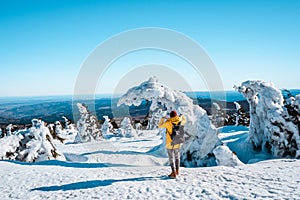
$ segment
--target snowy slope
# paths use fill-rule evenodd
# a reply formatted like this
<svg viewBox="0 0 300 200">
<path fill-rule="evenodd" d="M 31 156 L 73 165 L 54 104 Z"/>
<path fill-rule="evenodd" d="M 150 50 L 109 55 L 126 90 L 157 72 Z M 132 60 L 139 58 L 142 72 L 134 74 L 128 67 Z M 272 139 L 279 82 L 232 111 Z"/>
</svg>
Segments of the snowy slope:
<svg viewBox="0 0 300 200">
<path fill-rule="evenodd" d="M 125 138 L 118 138 L 107 141 L 99 141 L 90 143 L 78 144 L 68 143 L 57 148 L 64 155 L 68 161 L 61 161 L 53 160 L 35 163 L 23 163 L 12 161 L 0 161 L 0 175 L 1 179 L 0 190 L 0 199 L 64 199 L 68 198 L 75 199 L 245 199 L 300 199 L 300 160 L 285 159 L 281 160 L 270 160 L 248 165 L 233 167 L 227 167 L 223 166 L 202 168 L 181 168 L 181 173 L 177 179 L 169 179 L 165 177 L 171 170 L 165 165 L 168 159 L 146 153 L 152 148 L 162 142 L 155 131 L 139 131 L 139 139 Z M 241 134 L 238 130 L 223 130 L 223 139 L 228 132 L 232 136 Z"/>
</svg>

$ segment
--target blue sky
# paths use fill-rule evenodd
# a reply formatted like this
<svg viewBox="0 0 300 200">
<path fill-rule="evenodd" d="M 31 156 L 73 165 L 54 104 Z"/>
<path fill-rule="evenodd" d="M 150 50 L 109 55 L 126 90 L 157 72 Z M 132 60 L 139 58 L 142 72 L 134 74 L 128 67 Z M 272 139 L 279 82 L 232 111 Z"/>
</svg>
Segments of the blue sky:
<svg viewBox="0 0 300 200">
<path fill-rule="evenodd" d="M 190 37 L 203 47 L 214 63 L 221 76 L 225 90 L 232 90 L 233 85 L 238 85 L 243 81 L 251 79 L 260 79 L 273 82 L 279 88 L 300 88 L 299 81 L 300 68 L 299 64 L 300 50 L 300 1 L 267 1 L 211 1 L 207 0 L 189 1 L 105 1 L 83 0 L 57 0 L 31 1 L 1 0 L 0 5 L 0 65 L 1 69 L 0 88 L 0 96 L 49 95 L 55 95 L 72 94 L 77 76 L 84 61 L 93 50 L 104 41 L 112 36 L 131 29 L 147 27 L 159 27 L 175 30 Z M 136 58 L 141 64 L 156 62 L 166 63 L 177 72 L 180 66 L 172 66 L 172 57 L 152 52 L 154 62 L 149 56 L 143 60 L 138 53 Z M 108 93 L 114 89 L 108 81 L 118 84 L 120 77 L 113 76 L 117 71 L 110 70 L 98 92 Z M 132 55 L 129 60 L 125 58 L 119 62 L 120 67 L 128 67 L 136 63 Z M 203 84 L 193 83 L 193 90 L 205 90 Z M 118 70 L 117 66 L 111 69 Z M 188 69 L 186 73 L 191 73 Z"/>
</svg>

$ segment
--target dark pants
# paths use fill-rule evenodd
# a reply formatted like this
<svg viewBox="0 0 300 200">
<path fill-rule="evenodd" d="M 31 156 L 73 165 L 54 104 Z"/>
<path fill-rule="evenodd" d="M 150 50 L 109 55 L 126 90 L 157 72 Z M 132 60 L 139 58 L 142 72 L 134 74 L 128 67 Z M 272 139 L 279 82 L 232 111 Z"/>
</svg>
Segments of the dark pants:
<svg viewBox="0 0 300 200">
<path fill-rule="evenodd" d="M 178 170 L 179 170 L 180 156 L 180 148 L 176 148 L 178 149 L 167 149 L 169 160 L 170 165 L 173 173 L 174 171 L 175 173 L 175 169 Z M 175 167 L 174 164 L 174 159 L 175 161 Z"/>
</svg>

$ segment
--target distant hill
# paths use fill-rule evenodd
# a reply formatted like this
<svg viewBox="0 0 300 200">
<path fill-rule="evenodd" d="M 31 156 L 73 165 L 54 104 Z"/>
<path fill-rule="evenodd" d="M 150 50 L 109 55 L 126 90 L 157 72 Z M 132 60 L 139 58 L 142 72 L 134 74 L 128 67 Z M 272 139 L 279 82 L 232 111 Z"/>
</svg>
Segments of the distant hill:
<svg viewBox="0 0 300 200">
<path fill-rule="evenodd" d="M 30 124 L 32 118 L 41 118 L 45 121 L 51 123 L 57 121 L 62 121 L 62 115 L 73 121 L 74 119 L 73 112 L 76 117 L 77 108 L 72 101 L 72 96 L 51 96 L 47 97 L 0 97 L 0 127 L 4 127 L 9 124 Z M 149 112 L 150 103 L 144 102 L 138 107 L 128 107 L 123 105 L 117 108 L 116 103 L 117 105 L 118 98 L 109 98 L 107 94 L 106 96 L 96 96 L 95 101 L 85 101 L 87 105 L 95 104 L 95 111 L 99 120 L 103 120 L 102 116 L 106 115 L 111 118 L 114 117 L 117 121 L 122 118 L 129 115 L 137 120 L 143 119 Z M 231 113 L 235 111 L 235 106 L 233 102 L 236 101 L 241 104 L 245 111 L 249 112 L 249 106 L 246 100 L 238 92 L 232 91 L 228 91 L 224 93 L 212 92 L 187 92 L 186 94 L 192 98 L 195 104 L 198 104 L 210 114 L 212 110 L 212 103 L 215 102 L 219 104 L 226 112 Z M 299 94 L 300 90 L 290 90 L 293 95 Z M 212 96 L 217 99 L 211 100 Z"/>
</svg>

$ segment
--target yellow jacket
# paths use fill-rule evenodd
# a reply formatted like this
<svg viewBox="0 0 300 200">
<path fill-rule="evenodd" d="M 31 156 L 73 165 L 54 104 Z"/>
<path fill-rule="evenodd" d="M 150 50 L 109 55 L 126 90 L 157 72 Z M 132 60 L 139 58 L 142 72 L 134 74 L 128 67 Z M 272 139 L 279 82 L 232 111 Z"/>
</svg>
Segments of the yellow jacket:
<svg viewBox="0 0 300 200">
<path fill-rule="evenodd" d="M 177 116 L 170 118 L 165 121 L 165 120 L 163 117 L 160 121 L 158 125 L 159 128 L 166 128 L 166 148 L 169 149 L 175 149 L 180 148 L 180 144 L 172 145 L 171 144 L 172 140 L 171 139 L 172 130 L 173 126 L 172 123 L 177 124 L 181 121 L 181 125 L 184 125 L 186 122 L 186 120 L 184 116 Z"/>
</svg>

